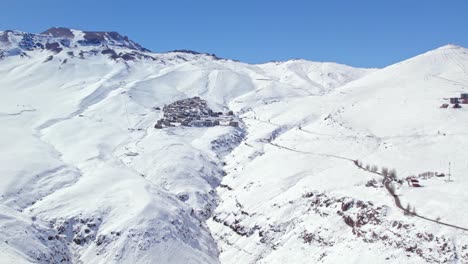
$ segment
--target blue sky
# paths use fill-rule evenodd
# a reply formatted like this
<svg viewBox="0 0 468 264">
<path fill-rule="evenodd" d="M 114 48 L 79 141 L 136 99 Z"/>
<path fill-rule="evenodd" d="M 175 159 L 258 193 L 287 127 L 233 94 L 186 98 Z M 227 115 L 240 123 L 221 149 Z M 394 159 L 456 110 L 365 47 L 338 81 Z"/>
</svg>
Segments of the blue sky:
<svg viewBox="0 0 468 264">
<path fill-rule="evenodd" d="M 218 56 L 252 63 L 299 58 L 317 61 L 332 61 L 360 67 L 383 67 L 424 52 L 451 43 L 468 47 L 468 0 L 389 1 L 353 0 L 326 0 L 318 1 L 306 0 L 270 1 L 260 0 L 180 0 L 164 1 L 80 0 L 70 1 L 44 0 L 38 1 L 0 0 L 1 8 L 0 29 L 15 29 L 30 32 L 41 32 L 52 26 L 62 26 L 86 30 L 117 31 L 128 36 L 145 47 L 157 52 L 179 49 L 189 49 L 204 52 L 214 53 Z"/>
</svg>

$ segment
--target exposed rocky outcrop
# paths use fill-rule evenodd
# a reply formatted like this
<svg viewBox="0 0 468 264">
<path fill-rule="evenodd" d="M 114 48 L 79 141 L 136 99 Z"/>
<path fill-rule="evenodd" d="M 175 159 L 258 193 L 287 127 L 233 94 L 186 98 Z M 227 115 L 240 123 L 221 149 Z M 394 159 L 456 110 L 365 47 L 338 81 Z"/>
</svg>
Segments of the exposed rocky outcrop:
<svg viewBox="0 0 468 264">
<path fill-rule="evenodd" d="M 139 59 L 148 59 L 155 60 L 152 56 L 148 54 L 150 51 L 127 37 L 123 36 L 116 32 L 106 32 L 84 31 L 74 30 L 66 28 L 52 28 L 39 34 L 26 33 L 18 31 L 8 30 L 0 32 L 0 58 L 10 56 L 28 56 L 28 53 L 37 50 L 46 50 L 58 54 L 65 50 L 69 53 L 77 48 L 80 54 L 84 55 L 79 57 L 83 59 L 85 54 L 92 56 L 99 54 L 109 54 L 111 59 L 118 60 L 129 61 Z"/>
<path fill-rule="evenodd" d="M 409 221 L 394 220 L 388 216 L 389 206 L 378 206 L 368 201 L 364 201 L 348 197 L 336 197 L 322 192 L 307 192 L 298 200 L 292 200 L 285 204 L 274 204 L 275 210 L 279 210 L 293 206 L 301 212 L 297 218 L 295 217 L 285 222 L 279 222 L 274 219 L 262 223 L 257 220 L 263 218 L 255 213 L 245 211 L 244 207 L 237 201 L 237 211 L 217 213 L 213 216 L 213 220 L 229 228 L 235 235 L 243 237 L 253 237 L 258 236 L 258 242 L 267 245 L 268 250 L 274 250 L 289 238 L 291 230 L 302 227 L 303 229 L 298 238 L 306 244 L 320 247 L 329 248 L 341 243 L 341 237 L 348 237 L 341 235 L 337 236 L 326 226 L 311 226 L 302 224 L 309 216 L 317 217 L 333 223 L 337 217 L 342 219 L 342 223 L 347 226 L 353 237 L 367 243 L 381 245 L 399 250 L 411 258 L 416 257 L 427 263 L 448 263 L 456 257 L 464 263 L 468 261 L 468 247 L 461 241 L 455 242 L 445 235 L 433 234 L 430 230 L 418 226 Z M 222 238 L 227 244 L 230 236 L 226 234 Z"/>
<path fill-rule="evenodd" d="M 149 50 L 143 47 L 137 43 L 131 40 L 127 36 L 123 36 L 117 32 L 109 32 L 87 31 L 74 31 L 79 32 L 82 36 L 82 38 L 77 38 L 80 36 L 76 36 L 72 29 L 60 27 L 53 27 L 41 33 L 43 35 L 52 36 L 50 37 L 61 39 L 76 39 L 79 44 L 84 45 L 98 46 L 105 45 L 111 45 L 116 46 L 125 47 L 129 49 L 144 52 L 149 52 Z"/>
</svg>

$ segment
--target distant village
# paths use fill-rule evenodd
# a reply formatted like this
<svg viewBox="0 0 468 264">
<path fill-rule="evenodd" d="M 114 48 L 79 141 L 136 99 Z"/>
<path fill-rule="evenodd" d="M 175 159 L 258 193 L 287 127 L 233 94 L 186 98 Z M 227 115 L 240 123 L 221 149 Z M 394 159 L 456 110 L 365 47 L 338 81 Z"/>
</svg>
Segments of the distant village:
<svg viewBox="0 0 468 264">
<path fill-rule="evenodd" d="M 449 103 L 446 103 L 442 104 L 440 108 L 449 108 L 450 106 L 453 108 L 462 108 L 461 104 L 468 104 L 468 93 L 461 93 L 460 97 L 456 97 L 446 98 L 444 99 L 449 100 Z"/>
<path fill-rule="evenodd" d="M 225 126 L 239 127 L 239 121 L 232 111 L 229 111 L 225 113 L 212 111 L 207 105 L 207 102 L 199 97 L 194 97 L 176 101 L 163 107 L 164 115 L 162 119 L 158 120 L 155 126 L 156 129 L 162 129 L 168 127 L 186 126 L 187 127 L 202 127 Z"/>
</svg>

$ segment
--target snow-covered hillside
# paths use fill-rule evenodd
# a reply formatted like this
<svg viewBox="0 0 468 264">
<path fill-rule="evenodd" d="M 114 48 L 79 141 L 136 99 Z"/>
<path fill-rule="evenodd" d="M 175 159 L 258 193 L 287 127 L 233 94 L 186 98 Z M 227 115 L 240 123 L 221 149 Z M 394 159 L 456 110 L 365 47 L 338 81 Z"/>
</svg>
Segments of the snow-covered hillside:
<svg viewBox="0 0 468 264">
<path fill-rule="evenodd" d="M 343 65 L 299 60 L 252 65 L 189 51 L 153 53 L 115 32 L 86 32 L 54 27 L 40 35 L 13 31 L 0 32 L 0 120 L 3 125 L 0 134 L 0 145 L 4 151 L 0 155 L 0 263 L 284 263 L 335 262 L 412 263 L 440 262 L 463 263 L 468 261 L 467 235 L 468 217 L 464 204 L 468 202 L 467 154 L 467 109 L 439 108 L 446 100 L 468 90 L 468 49 L 447 46 L 383 69 L 357 69 Z M 205 99 L 214 111 L 234 111 L 241 121 L 240 127 L 172 127 L 154 130 L 154 125 L 163 115 L 162 106 L 194 95 Z M 367 164 L 397 170 L 397 179 L 386 184 L 394 189 L 401 203 L 416 208 L 416 215 L 409 215 L 398 208 L 382 182 L 383 176 L 364 170 Z M 408 187 L 404 178 L 426 172 L 446 173 L 449 161 L 454 182 L 446 182 L 446 176 L 419 180 L 423 188 Z"/>
<path fill-rule="evenodd" d="M 221 263 L 236 263 L 241 259 L 243 263 L 341 263 L 466 263 L 468 259 L 468 212 L 465 208 L 468 201 L 466 190 L 468 183 L 466 151 L 468 127 L 465 121 L 468 117 L 466 105 L 459 109 L 439 107 L 450 97 L 457 97 L 467 90 L 468 50 L 460 47 L 446 46 L 381 70 L 338 88 L 324 96 L 287 99 L 272 105 L 263 106 L 243 115 L 249 133 L 243 143 L 227 159 L 227 175 L 221 183 L 228 188 L 220 189 L 221 202 L 208 224 L 221 245 Z M 377 166 L 379 173 L 382 167 L 395 170 L 400 183 L 391 183 L 403 207 L 415 209 L 418 216 L 407 216 L 404 211 L 396 207 L 394 199 L 382 184 L 383 176 L 363 170 L 355 164 L 365 167 Z M 452 164 L 452 182 L 447 182 L 447 176 L 418 179 L 423 188 L 409 187 L 404 178 L 429 172 L 448 173 L 448 162 Z"/>
</svg>

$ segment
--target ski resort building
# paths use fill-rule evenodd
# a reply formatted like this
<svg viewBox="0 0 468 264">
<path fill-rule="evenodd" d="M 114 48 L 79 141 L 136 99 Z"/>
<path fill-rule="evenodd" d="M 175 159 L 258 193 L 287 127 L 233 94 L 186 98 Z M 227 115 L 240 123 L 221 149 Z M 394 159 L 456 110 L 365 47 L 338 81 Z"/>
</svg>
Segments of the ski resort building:
<svg viewBox="0 0 468 264">
<path fill-rule="evenodd" d="M 443 98 L 446 100 L 448 99 L 450 104 L 448 104 L 446 103 L 442 104 L 440 108 L 449 108 L 449 107 L 451 103 L 453 105 L 452 108 L 459 109 L 457 108 L 462 108 L 461 104 L 468 104 L 468 93 L 461 93 L 459 97 Z"/>
<path fill-rule="evenodd" d="M 406 179 L 408 183 L 409 186 L 412 187 L 422 187 L 419 182 L 419 180 L 413 177 L 408 178 Z"/>
</svg>

